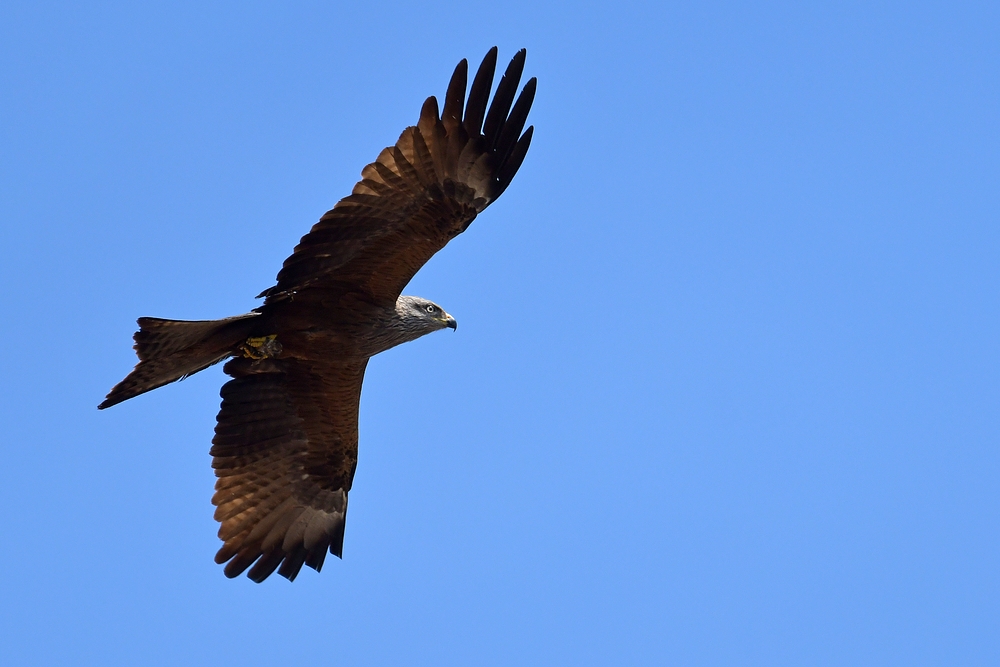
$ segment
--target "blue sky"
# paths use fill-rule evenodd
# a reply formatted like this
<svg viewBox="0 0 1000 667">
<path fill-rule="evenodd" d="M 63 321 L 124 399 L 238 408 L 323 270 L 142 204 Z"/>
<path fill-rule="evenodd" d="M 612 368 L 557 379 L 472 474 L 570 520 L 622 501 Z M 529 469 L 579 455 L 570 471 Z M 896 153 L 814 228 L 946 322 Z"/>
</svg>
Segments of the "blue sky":
<svg viewBox="0 0 1000 667">
<path fill-rule="evenodd" d="M 6 538 L 0 553 L 0 663 L 7 665 L 345 664 L 360 665 L 996 665 L 1000 659 L 1000 492 L 998 488 L 1000 178 L 1000 9 L 989 3 L 462 3 L 412 4 L 36 3 L 0 7 L 0 262 L 3 362 L 0 415 L 5 428 L 0 484 Z M 361 448 L 342 560 L 288 581 L 227 580 L 216 564 L 209 444 L 224 377 L 218 367 L 100 413 L 95 406 L 135 363 L 130 343 L 136 317 L 216 318 L 248 311 L 300 236 L 355 183 L 362 167 L 413 122 L 426 95 L 441 95 L 458 59 L 477 61 L 496 43 L 503 61 L 527 46 L 527 76 L 538 76 L 533 148 L 505 196 L 424 268 L 406 291 L 441 302 L 462 326 L 389 351 L 369 365 L 361 408 Z"/>
</svg>

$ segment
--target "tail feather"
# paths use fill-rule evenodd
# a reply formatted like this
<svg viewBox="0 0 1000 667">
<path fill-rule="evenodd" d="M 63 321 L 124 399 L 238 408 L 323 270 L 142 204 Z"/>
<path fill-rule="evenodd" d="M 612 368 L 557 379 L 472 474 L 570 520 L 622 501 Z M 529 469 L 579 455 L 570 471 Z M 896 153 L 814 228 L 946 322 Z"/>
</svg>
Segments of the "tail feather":
<svg viewBox="0 0 1000 667">
<path fill-rule="evenodd" d="M 134 335 L 134 348 L 140 361 L 129 375 L 112 389 L 98 408 L 104 409 L 148 391 L 196 373 L 230 356 L 239 343 L 251 335 L 258 312 L 218 320 L 186 321 L 143 317 L 138 319 L 139 330 Z"/>
</svg>

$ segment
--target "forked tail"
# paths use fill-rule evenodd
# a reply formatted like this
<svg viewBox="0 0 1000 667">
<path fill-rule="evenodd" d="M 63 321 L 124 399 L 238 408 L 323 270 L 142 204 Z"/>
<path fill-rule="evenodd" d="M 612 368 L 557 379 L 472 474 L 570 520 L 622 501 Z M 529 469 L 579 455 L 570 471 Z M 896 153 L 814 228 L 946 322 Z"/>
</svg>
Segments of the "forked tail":
<svg viewBox="0 0 1000 667">
<path fill-rule="evenodd" d="M 152 318 L 139 318 L 137 322 L 140 328 L 134 335 L 135 349 L 140 361 L 129 375 L 112 389 L 98 408 L 103 409 L 174 381 L 184 378 L 218 362 L 233 354 L 243 340 L 252 334 L 257 312 L 218 320 L 187 321 Z"/>
</svg>

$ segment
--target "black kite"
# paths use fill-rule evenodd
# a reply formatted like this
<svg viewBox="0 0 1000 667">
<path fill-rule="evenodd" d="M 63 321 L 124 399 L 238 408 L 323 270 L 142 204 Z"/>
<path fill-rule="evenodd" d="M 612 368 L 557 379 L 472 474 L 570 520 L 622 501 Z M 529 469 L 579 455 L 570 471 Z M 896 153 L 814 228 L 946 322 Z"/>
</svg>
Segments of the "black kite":
<svg viewBox="0 0 1000 667">
<path fill-rule="evenodd" d="M 357 463 L 359 402 L 365 366 L 372 355 L 437 330 L 456 327 L 456 321 L 435 303 L 400 293 L 417 271 L 506 189 L 528 151 L 533 127 L 522 133 L 537 84 L 532 77 L 514 102 L 526 55 L 519 50 L 508 66 L 487 109 L 498 55 L 495 47 L 489 51 L 475 77 L 466 100 L 468 62 L 459 63 L 449 83 L 441 116 L 434 96 L 424 102 L 417 125 L 404 130 L 396 144 L 383 150 L 376 161 L 363 168 L 361 181 L 303 237 L 278 274 L 276 285 L 262 293 L 263 305 L 244 315 L 213 321 L 179 321 L 140 317 L 134 340 L 139 363 L 99 407 L 106 408 L 230 358 L 223 371 L 233 378 L 221 388 L 222 402 L 211 450 L 217 479 L 214 501 L 223 545 L 215 557 L 231 578 L 249 569 L 248 577 L 259 583 L 275 571 L 292 581 L 304 564 L 320 571 L 327 551 L 341 557 L 348 497 Z"/>
</svg>

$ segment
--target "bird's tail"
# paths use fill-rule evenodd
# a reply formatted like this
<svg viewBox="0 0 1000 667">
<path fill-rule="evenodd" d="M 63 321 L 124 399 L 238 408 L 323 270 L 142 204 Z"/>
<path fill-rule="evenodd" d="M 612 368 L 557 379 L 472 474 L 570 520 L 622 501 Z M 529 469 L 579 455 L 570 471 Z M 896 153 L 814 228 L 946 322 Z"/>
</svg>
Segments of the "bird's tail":
<svg viewBox="0 0 1000 667">
<path fill-rule="evenodd" d="M 148 391 L 193 374 L 230 356 L 252 332 L 258 312 L 218 320 L 188 321 L 147 318 L 138 318 L 139 331 L 134 334 L 134 348 L 140 361 L 129 375 L 112 389 L 98 408 L 104 409 Z"/>
</svg>

